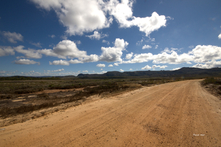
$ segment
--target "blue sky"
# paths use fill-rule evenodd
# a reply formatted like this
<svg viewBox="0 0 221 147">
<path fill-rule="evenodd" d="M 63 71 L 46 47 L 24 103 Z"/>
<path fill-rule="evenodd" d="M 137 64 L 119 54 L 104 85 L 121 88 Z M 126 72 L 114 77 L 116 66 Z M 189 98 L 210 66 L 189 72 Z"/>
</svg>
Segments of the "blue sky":
<svg viewBox="0 0 221 147">
<path fill-rule="evenodd" d="M 221 67 L 221 0 L 19 0 L 0 0 L 0 76 L 24 75 L 25 76 L 40 76 L 77 75 L 80 73 L 104 73 L 108 71 L 121 71 L 154 70 L 175 70 L 182 67 L 191 67 L 206 68 Z"/>
</svg>

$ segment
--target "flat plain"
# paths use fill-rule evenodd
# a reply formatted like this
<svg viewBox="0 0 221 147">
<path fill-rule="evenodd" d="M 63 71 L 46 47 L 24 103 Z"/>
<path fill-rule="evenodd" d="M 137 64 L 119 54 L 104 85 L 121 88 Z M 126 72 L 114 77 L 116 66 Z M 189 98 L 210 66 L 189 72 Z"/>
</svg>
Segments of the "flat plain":
<svg viewBox="0 0 221 147">
<path fill-rule="evenodd" d="M 115 96 L 104 99 L 100 99 L 61 111 L 21 123 L 14 124 L 0 129 L 0 138 L 1 146 L 88 146 L 174 146 L 220 146 L 221 142 L 221 103 L 219 99 L 206 91 L 201 85 L 199 80 L 188 80 L 157 85 L 150 87 L 145 87 Z"/>
</svg>

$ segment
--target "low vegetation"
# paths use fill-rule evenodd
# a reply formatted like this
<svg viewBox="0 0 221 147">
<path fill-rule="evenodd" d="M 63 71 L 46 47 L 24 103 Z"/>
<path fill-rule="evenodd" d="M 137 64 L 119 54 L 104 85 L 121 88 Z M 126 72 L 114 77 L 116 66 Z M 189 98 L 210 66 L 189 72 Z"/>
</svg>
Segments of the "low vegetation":
<svg viewBox="0 0 221 147">
<path fill-rule="evenodd" d="M 72 102 L 76 102 L 79 104 L 84 101 L 89 97 L 94 95 L 98 95 L 101 97 L 106 97 L 110 95 L 116 95 L 125 91 L 133 90 L 139 88 L 143 86 L 150 86 L 174 81 L 181 80 L 180 78 L 134 78 L 112 79 L 83 79 L 74 77 L 62 78 L 57 77 L 55 78 L 46 78 L 15 77 L 11 78 L 0 78 L 0 117 L 5 118 L 12 116 L 46 108 L 53 107 L 63 104 Z M 46 92 L 52 90 L 54 92 Z"/>
<path fill-rule="evenodd" d="M 201 84 L 210 92 L 214 95 L 220 98 L 221 100 L 221 78 L 218 78 L 210 77 L 205 79 L 204 79 Z"/>
<path fill-rule="evenodd" d="M 221 85 L 221 78 L 218 78 L 210 77 L 205 79 L 202 81 L 203 86 L 204 85 L 212 84 L 217 85 Z"/>
</svg>

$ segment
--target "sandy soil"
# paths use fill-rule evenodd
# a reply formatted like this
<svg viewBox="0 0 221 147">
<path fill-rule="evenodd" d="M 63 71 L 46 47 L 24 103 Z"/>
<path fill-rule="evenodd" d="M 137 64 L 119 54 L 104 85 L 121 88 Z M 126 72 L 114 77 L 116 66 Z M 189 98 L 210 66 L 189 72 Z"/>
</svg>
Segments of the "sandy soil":
<svg viewBox="0 0 221 147">
<path fill-rule="evenodd" d="M 200 86 L 199 80 L 194 80 L 190 81 L 184 81 L 171 83 L 150 87 L 143 88 L 114 97 L 99 100 L 58 112 L 36 119 L 2 128 L 0 128 L 0 147 L 9 146 L 60 146 L 103 146 L 107 147 L 120 146 L 129 146 L 133 147 L 138 146 L 200 146 L 221 146 L 221 102 L 214 96 L 210 94 Z"/>
</svg>

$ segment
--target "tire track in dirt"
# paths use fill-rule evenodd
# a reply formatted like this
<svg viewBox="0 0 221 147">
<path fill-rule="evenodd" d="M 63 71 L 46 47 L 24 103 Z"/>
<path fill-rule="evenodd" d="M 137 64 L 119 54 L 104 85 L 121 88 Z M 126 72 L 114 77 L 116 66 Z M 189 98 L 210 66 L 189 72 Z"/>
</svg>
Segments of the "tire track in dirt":
<svg viewBox="0 0 221 147">
<path fill-rule="evenodd" d="M 221 103 L 213 96 L 203 89 L 200 85 L 199 80 L 193 80 L 191 81 L 184 81 L 165 84 L 141 89 L 114 97 L 100 100 L 68 109 L 64 112 L 58 112 L 50 115 L 44 118 L 40 118 L 22 123 L 5 127 L 5 130 L 0 131 L 0 138 L 1 146 L 108 146 L 182 146 L 219 146 L 221 143 L 221 112 L 220 114 Z"/>
</svg>

